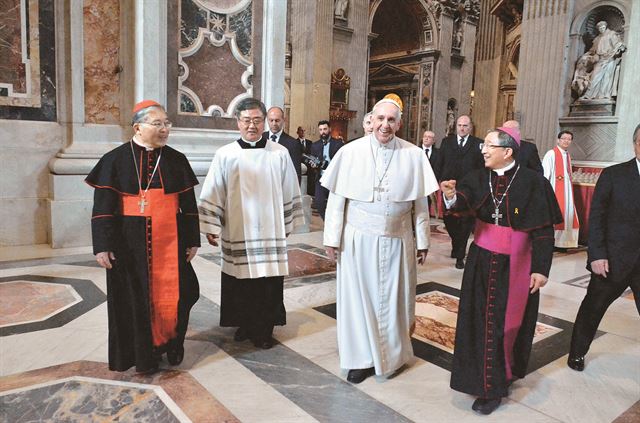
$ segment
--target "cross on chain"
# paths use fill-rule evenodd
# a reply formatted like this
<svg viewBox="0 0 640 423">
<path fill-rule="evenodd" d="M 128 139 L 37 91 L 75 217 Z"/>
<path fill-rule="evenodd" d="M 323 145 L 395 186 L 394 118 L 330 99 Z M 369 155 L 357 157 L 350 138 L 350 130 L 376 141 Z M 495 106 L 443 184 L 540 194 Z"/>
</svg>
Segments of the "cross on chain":
<svg viewBox="0 0 640 423">
<path fill-rule="evenodd" d="M 491 217 L 494 218 L 494 224 L 497 225 L 498 225 L 499 221 L 503 216 L 500 212 L 499 214 L 499 210 L 497 207 Z"/>
<path fill-rule="evenodd" d="M 379 200 L 381 200 L 381 194 L 389 190 L 386 189 L 386 188 L 379 186 L 375 187 L 374 188 L 374 192 L 376 192 L 378 193 L 377 198 Z"/>
<path fill-rule="evenodd" d="M 145 199 L 144 197 L 141 197 L 140 201 L 138 203 L 140 207 L 140 213 L 144 213 L 145 206 L 149 204 Z"/>
</svg>

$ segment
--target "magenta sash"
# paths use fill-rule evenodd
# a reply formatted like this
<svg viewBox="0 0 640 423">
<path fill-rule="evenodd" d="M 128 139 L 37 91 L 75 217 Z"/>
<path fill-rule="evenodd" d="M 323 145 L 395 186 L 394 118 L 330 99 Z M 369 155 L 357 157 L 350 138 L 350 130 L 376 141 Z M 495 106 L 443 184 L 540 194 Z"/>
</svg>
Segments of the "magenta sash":
<svg viewBox="0 0 640 423">
<path fill-rule="evenodd" d="M 522 323 L 529 295 L 531 267 L 531 256 L 532 246 L 528 232 L 516 231 L 511 228 L 488 223 L 476 219 L 474 237 L 474 242 L 480 247 L 493 252 L 510 256 L 509 275 L 509 287 L 504 326 L 504 344 L 506 375 L 506 381 L 513 379 L 511 369 L 513 362 L 512 355 L 516 338 Z"/>
</svg>

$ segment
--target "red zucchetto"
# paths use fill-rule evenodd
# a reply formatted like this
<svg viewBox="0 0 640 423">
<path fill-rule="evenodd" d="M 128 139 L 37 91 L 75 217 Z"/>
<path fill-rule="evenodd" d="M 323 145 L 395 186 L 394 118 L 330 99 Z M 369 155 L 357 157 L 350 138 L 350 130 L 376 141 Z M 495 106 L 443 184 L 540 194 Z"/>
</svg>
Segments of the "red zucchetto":
<svg viewBox="0 0 640 423">
<path fill-rule="evenodd" d="M 149 107 L 158 107 L 162 108 L 163 106 L 153 100 L 144 100 L 134 105 L 132 111 L 134 115 L 141 110 L 142 110 Z"/>
</svg>

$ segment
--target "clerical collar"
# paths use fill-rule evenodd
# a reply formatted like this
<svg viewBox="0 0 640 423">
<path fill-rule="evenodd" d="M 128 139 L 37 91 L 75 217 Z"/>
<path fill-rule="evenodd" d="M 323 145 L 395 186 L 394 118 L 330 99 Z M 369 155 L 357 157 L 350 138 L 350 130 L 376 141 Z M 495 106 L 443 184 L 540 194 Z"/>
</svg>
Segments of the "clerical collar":
<svg viewBox="0 0 640 423">
<path fill-rule="evenodd" d="M 142 148 L 143 148 L 147 151 L 153 151 L 154 149 L 155 148 L 148 147 L 143 144 L 139 141 L 137 139 L 135 135 L 134 135 L 132 139 L 134 143 Z"/>
<path fill-rule="evenodd" d="M 238 140 L 238 144 L 239 144 L 241 148 L 245 149 L 260 148 L 264 148 L 266 145 L 266 139 L 262 138 L 254 142 L 246 140 L 242 138 Z"/>
<path fill-rule="evenodd" d="M 494 169 L 493 172 L 497 173 L 498 176 L 502 176 L 508 171 L 513 168 L 516 164 L 516 163 L 517 162 L 513 161 L 508 165 L 500 169 Z"/>
</svg>

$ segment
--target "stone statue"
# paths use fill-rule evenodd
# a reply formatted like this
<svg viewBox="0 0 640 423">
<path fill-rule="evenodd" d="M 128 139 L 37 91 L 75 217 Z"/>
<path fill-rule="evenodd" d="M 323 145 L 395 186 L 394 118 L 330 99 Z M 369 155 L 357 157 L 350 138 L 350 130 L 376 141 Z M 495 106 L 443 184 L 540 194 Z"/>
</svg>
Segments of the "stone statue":
<svg viewBox="0 0 640 423">
<path fill-rule="evenodd" d="M 335 0 L 334 11 L 334 16 L 342 19 L 346 19 L 346 12 L 348 8 L 349 4 L 349 0 Z"/>
<path fill-rule="evenodd" d="M 617 32 L 609 29 L 606 21 L 599 21 L 596 26 L 600 34 L 594 39 L 592 47 L 577 62 L 572 87 L 582 87 L 586 84 L 586 88 L 581 92 L 576 90 L 581 100 L 586 99 L 609 99 L 617 94 L 617 68 L 620 62 L 620 55 L 626 51 L 626 47 L 621 41 Z"/>
<path fill-rule="evenodd" d="M 456 130 L 456 122 L 455 113 L 453 107 L 448 107 L 447 112 L 447 134 L 454 134 Z"/>
<path fill-rule="evenodd" d="M 454 40 L 453 47 L 459 49 L 461 48 L 463 40 L 464 35 L 463 32 L 463 28 L 461 24 L 460 24 L 454 34 Z"/>
</svg>

